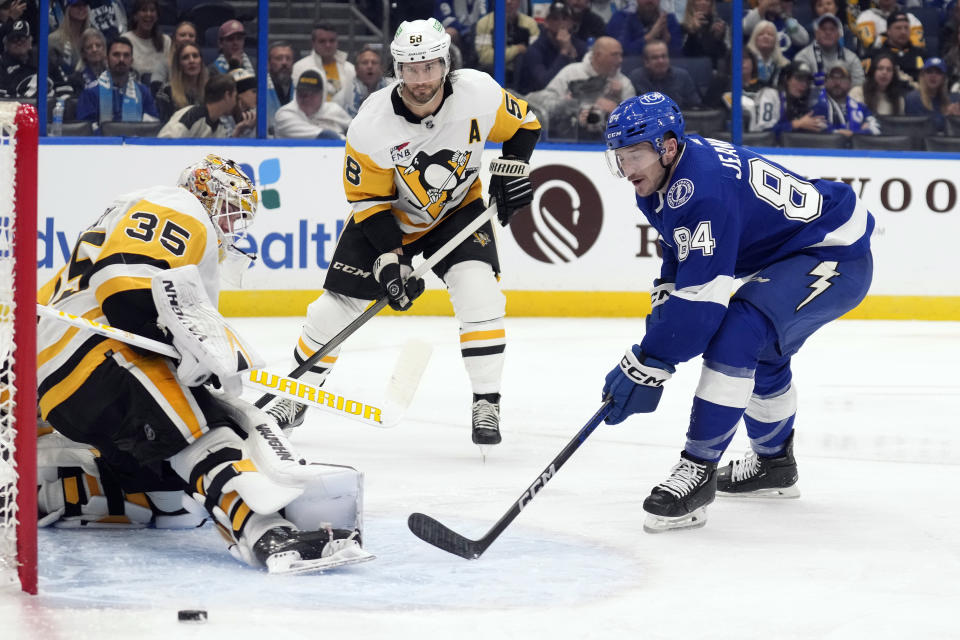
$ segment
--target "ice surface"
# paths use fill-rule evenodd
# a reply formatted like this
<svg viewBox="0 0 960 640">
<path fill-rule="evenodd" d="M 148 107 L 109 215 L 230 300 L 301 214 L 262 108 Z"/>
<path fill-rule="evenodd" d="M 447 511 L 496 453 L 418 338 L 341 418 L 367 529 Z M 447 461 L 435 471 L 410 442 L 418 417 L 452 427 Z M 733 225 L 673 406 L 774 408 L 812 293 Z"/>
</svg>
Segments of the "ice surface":
<svg viewBox="0 0 960 640">
<path fill-rule="evenodd" d="M 845 321 L 829 326 L 812 338 L 793 364 L 800 402 L 796 441 L 802 498 L 788 501 L 719 500 L 709 507 L 706 528 L 655 535 L 643 534 L 641 501 L 677 460 L 700 367 L 696 360 L 679 367 L 656 413 L 599 428 L 481 559 L 470 562 L 429 547 L 407 531 L 406 515 L 420 510 L 477 539 L 501 516 L 598 407 L 603 377 L 642 332 L 641 320 L 507 319 L 508 345 L 502 404 L 504 443 L 492 449 L 484 464 L 469 437 L 470 394 L 453 318 L 378 317 L 347 342 L 330 384 L 375 398 L 381 392 L 404 339 L 418 337 L 436 346 L 421 387 L 401 425 L 384 431 L 312 411 L 293 441 L 313 460 L 353 465 L 366 473 L 365 544 L 379 559 L 323 575 L 278 577 L 246 568 L 229 557 L 213 527 L 182 531 L 41 531 L 39 597 L 0 593 L 0 639 L 167 638 L 641 638 L 960 638 L 955 612 L 960 601 L 960 502 L 955 489 L 960 471 L 960 323 Z M 241 319 L 236 324 L 279 372 L 291 369 L 287 356 L 301 326 L 296 318 Z M 209 610 L 207 624 L 178 623 L 178 608 Z M 728 454 L 739 455 L 747 441 L 739 432 Z"/>
</svg>

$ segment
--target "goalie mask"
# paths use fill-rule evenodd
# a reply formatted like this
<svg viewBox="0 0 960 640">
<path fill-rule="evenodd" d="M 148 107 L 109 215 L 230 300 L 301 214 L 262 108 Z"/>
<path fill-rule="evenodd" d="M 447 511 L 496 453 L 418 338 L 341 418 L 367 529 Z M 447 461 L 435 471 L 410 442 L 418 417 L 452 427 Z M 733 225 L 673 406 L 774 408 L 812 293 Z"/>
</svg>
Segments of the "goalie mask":
<svg viewBox="0 0 960 640">
<path fill-rule="evenodd" d="M 216 230 L 222 251 L 227 251 L 245 236 L 257 212 L 259 201 L 259 195 L 252 181 L 234 161 L 210 153 L 201 161 L 186 168 L 181 175 L 177 185 L 187 190 L 200 200 L 210 217 Z"/>
</svg>

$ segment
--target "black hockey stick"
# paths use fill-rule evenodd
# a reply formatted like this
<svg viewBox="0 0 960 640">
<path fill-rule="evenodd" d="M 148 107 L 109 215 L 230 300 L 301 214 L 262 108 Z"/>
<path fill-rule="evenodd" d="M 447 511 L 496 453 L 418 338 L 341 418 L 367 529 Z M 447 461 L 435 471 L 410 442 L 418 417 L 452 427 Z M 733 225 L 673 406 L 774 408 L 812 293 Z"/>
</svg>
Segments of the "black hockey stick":
<svg viewBox="0 0 960 640">
<path fill-rule="evenodd" d="M 387 306 L 389 299 L 385 296 L 381 296 L 359 316 L 291 372 L 287 377 L 296 379 L 313 366 L 317 362 L 339 346 L 358 329 Z M 430 258 L 426 259 L 413 270 L 408 278 L 421 277 L 425 274 L 488 221 L 494 218 L 497 212 L 496 204 L 492 203 L 486 210 L 462 229 L 435 252 Z M 275 395 L 269 394 L 263 394 L 254 404 L 259 408 L 263 408 Z"/>
<path fill-rule="evenodd" d="M 440 549 L 469 560 L 478 558 L 502 533 L 574 453 L 605 418 L 612 406 L 612 398 L 608 395 L 599 409 L 511 507 L 483 537 L 478 540 L 471 540 L 453 531 L 433 518 L 421 513 L 413 513 L 408 518 L 408 526 L 412 533 L 424 541 Z"/>
</svg>

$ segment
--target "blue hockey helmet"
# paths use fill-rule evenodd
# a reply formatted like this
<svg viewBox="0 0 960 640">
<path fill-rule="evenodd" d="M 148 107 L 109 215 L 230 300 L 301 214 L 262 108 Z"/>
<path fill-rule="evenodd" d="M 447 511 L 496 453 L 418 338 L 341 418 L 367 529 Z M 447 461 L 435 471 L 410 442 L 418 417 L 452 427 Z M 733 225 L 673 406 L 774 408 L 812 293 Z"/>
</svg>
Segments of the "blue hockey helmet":
<svg viewBox="0 0 960 640">
<path fill-rule="evenodd" d="M 665 134 L 670 131 L 676 136 L 679 145 L 684 142 L 684 118 L 678 105 L 669 97 L 659 92 L 649 92 L 625 100 L 610 114 L 605 131 L 605 141 L 608 149 L 612 150 L 644 142 L 650 142 L 660 155 L 666 151 L 663 144 Z"/>
</svg>

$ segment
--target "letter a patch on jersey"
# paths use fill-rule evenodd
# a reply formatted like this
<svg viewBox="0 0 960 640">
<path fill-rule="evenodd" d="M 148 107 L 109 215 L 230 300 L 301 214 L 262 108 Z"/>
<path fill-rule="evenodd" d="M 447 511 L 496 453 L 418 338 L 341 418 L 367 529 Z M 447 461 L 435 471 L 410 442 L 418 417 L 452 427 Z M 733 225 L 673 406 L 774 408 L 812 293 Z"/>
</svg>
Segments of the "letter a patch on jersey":
<svg viewBox="0 0 960 640">
<path fill-rule="evenodd" d="M 481 142 L 482 140 L 480 133 L 479 126 L 477 119 L 473 118 L 471 120 L 468 144 L 471 144 L 475 142 Z"/>
</svg>

